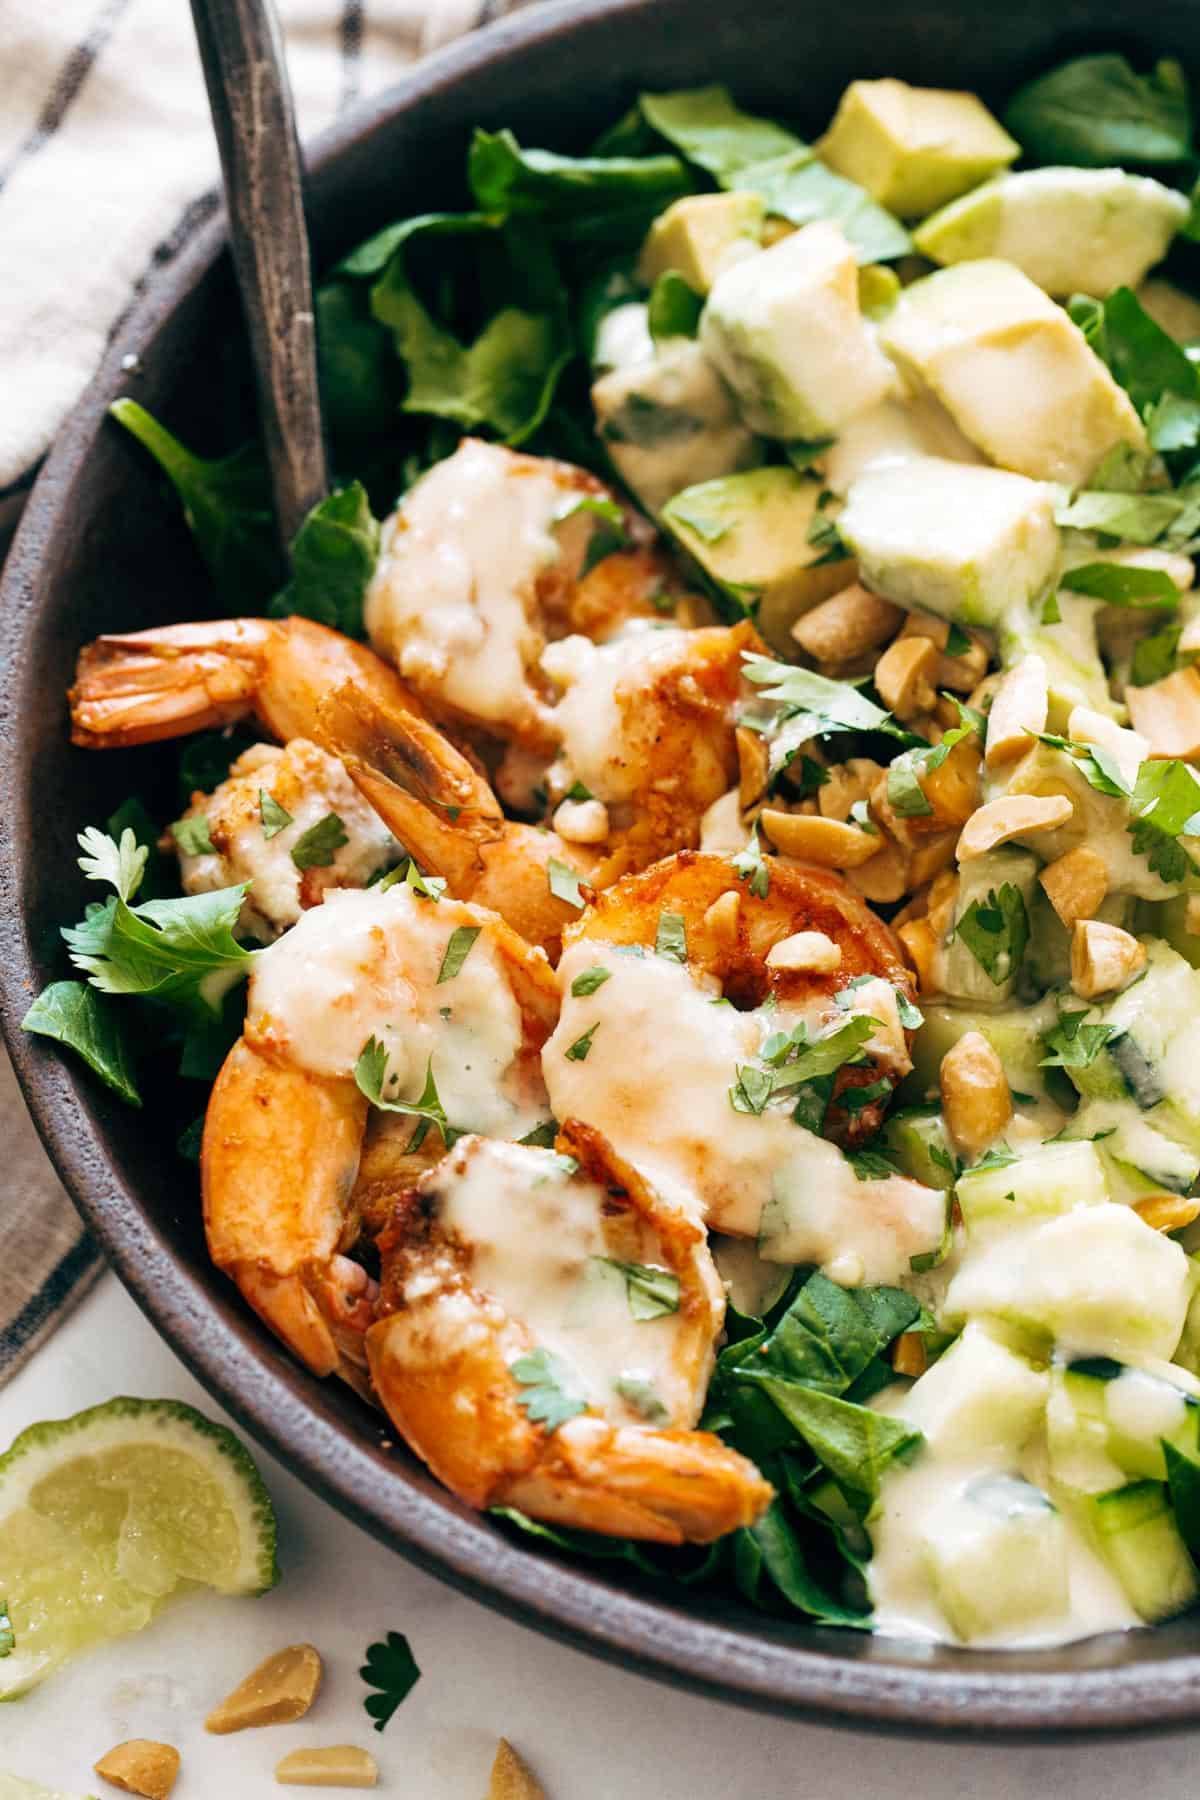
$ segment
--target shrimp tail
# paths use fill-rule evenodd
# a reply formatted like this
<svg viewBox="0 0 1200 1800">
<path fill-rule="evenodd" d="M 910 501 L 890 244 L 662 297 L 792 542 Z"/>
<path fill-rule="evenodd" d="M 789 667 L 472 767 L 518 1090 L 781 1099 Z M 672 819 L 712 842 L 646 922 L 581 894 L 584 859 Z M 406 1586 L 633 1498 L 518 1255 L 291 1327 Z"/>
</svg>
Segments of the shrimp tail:
<svg viewBox="0 0 1200 1800">
<path fill-rule="evenodd" d="M 251 618 L 200 624 L 182 624 L 133 633 L 105 635 L 86 647 L 79 656 L 75 682 L 69 692 L 73 743 L 85 748 L 122 748 L 174 737 L 188 732 L 227 725 L 253 713 L 274 626 L 269 621 Z"/>
</svg>

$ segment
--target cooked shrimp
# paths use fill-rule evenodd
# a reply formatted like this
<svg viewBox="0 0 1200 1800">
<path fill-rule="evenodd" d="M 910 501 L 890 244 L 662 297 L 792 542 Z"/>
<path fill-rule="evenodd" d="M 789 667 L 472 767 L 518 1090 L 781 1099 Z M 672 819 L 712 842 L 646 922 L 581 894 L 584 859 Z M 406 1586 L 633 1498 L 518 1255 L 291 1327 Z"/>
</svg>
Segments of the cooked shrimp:
<svg viewBox="0 0 1200 1800">
<path fill-rule="evenodd" d="M 233 763 L 228 777 L 210 794 L 195 792 L 183 819 L 205 824 L 212 850 L 193 852 L 178 846 L 182 887 L 188 895 L 246 882 L 250 885 L 241 913 L 241 927 L 265 943 L 276 937 L 334 887 L 361 888 L 398 858 L 399 847 L 384 823 L 362 797 L 337 758 L 305 739 L 293 739 L 285 748 L 261 743 L 250 747 Z M 328 844 L 306 850 L 301 840 L 324 821 L 332 821 Z"/>
<path fill-rule="evenodd" d="M 402 1200 L 381 1242 L 382 1291 L 365 1344 L 374 1387 L 399 1432 L 447 1486 L 472 1506 L 515 1505 L 535 1517 L 603 1533 L 669 1543 L 706 1542 L 758 1518 L 773 1494 L 752 1463 L 696 1429 L 724 1316 L 724 1294 L 701 1229 L 669 1205 L 590 1126 L 566 1123 L 553 1152 L 474 1138 L 464 1140 Z"/>
<path fill-rule="evenodd" d="M 444 878 L 453 896 L 495 909 L 523 938 L 557 958 L 564 926 L 579 914 L 581 902 L 553 890 L 568 891 L 550 866 L 559 862 L 569 885 L 573 878 L 589 879 L 596 862 L 594 853 L 549 831 L 505 818 L 493 791 L 474 765 L 430 726 L 378 705 L 366 691 L 351 684 L 328 696 L 319 709 L 318 727 L 324 743 L 338 755 L 360 792 L 391 831 L 425 868 Z"/>
<path fill-rule="evenodd" d="M 538 1055 L 557 1014 L 557 991 L 548 963 L 492 913 L 449 900 L 432 901 L 400 885 L 331 893 L 254 962 L 244 1032 L 223 1066 L 210 1098 L 202 1147 L 203 1204 L 210 1253 L 260 1315 L 317 1374 L 353 1373 L 372 1296 L 363 1270 L 346 1256 L 358 1238 L 360 1193 L 356 1189 L 369 1108 L 354 1074 L 365 1047 L 378 1045 L 380 1094 L 386 1102 L 418 1102 L 430 1077 L 450 1125 L 516 1138 L 548 1119 Z"/>
<path fill-rule="evenodd" d="M 105 635 L 83 649 L 78 660 L 76 681 L 69 694 L 73 742 L 85 748 L 118 748 L 141 744 L 253 718 L 267 734 L 281 742 L 312 735 L 320 696 L 347 681 L 356 682 L 389 708 L 420 716 L 421 706 L 393 669 L 371 650 L 326 627 L 297 616 L 279 621 L 251 618 L 171 625 L 134 633 Z"/>
<path fill-rule="evenodd" d="M 542 1056 L 548 1092 L 556 1117 L 586 1117 L 673 1200 L 720 1231 L 770 1240 L 767 1256 L 826 1264 L 837 1278 L 886 1282 L 908 1272 L 910 1257 L 937 1245 L 945 1224 L 941 1195 L 897 1177 L 859 1182 L 831 1138 L 853 1148 L 876 1129 L 895 1083 L 911 1066 L 899 1001 L 911 997 L 911 979 L 891 932 L 837 876 L 802 865 L 771 866 L 767 894 L 759 896 L 720 855 L 684 852 L 605 890 L 567 932 L 558 974 L 563 1012 Z M 823 1069 L 810 1046 L 848 1027 L 854 1040 Z"/>
<path fill-rule="evenodd" d="M 549 747 L 555 742 L 548 716 L 552 695 L 538 662 L 546 641 L 576 632 L 606 638 L 632 617 L 654 617 L 673 576 L 663 555 L 646 547 L 614 551 L 588 572 L 588 554 L 595 532 L 612 526 L 596 516 L 595 505 L 619 506 L 611 490 L 585 470 L 553 459 L 532 457 L 469 437 L 416 483 L 384 526 L 381 555 L 367 599 L 366 616 L 370 640 L 442 719 L 481 728 L 499 737 Z M 635 515 L 623 514 L 627 530 Z"/>
</svg>

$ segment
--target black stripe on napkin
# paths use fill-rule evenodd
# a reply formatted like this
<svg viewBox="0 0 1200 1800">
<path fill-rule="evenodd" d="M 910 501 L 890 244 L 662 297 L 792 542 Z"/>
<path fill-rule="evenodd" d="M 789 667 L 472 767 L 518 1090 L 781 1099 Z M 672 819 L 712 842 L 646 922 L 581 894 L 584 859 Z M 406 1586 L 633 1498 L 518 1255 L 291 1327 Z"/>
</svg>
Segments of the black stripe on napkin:
<svg viewBox="0 0 1200 1800">
<path fill-rule="evenodd" d="M 18 1359 L 25 1348 L 49 1322 L 66 1301 L 78 1282 L 87 1274 L 100 1255 L 87 1232 L 82 1232 L 75 1244 L 65 1254 L 40 1288 L 0 1333 L 0 1379 L 8 1367 Z"/>
<path fill-rule="evenodd" d="M 81 90 L 98 57 L 110 38 L 130 0 L 103 0 L 84 37 L 72 50 L 63 63 L 33 128 L 5 166 L 0 167 L 0 191 L 4 187 L 19 164 L 41 150 L 59 128 Z"/>
</svg>

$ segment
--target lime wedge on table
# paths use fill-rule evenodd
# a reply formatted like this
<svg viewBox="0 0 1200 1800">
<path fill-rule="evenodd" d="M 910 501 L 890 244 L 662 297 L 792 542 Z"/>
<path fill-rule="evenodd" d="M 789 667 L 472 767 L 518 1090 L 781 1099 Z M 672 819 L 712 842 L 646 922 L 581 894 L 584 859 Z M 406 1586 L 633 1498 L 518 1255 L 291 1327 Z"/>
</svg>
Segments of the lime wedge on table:
<svg viewBox="0 0 1200 1800">
<path fill-rule="evenodd" d="M 117 1398 L 64 1420 L 33 1424 L 0 1459 L 0 1603 L 5 1603 L 12 1630 L 0 1638 L 0 1667 L 0 1700 L 14 1698 L 79 1651 L 144 1627 L 171 1593 L 204 1586 L 229 1594 L 256 1594 L 274 1585 L 276 1528 L 269 1496 L 249 1456 L 231 1432 L 176 1401 Z"/>
<path fill-rule="evenodd" d="M 37 1783 L 0 1771 L 0 1800 L 89 1800 L 89 1797 L 68 1794 L 62 1790 L 49 1788 Z"/>
</svg>

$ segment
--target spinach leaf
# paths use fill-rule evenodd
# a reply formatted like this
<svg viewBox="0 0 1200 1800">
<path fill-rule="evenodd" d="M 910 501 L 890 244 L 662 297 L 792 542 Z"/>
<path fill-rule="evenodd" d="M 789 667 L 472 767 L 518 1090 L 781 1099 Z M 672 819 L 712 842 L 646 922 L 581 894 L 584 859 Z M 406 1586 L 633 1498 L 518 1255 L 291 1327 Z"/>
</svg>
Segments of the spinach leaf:
<svg viewBox="0 0 1200 1800">
<path fill-rule="evenodd" d="M 319 380 L 324 418 L 336 446 L 345 443 L 357 447 L 364 439 L 382 436 L 393 429 L 402 383 L 388 330 L 371 315 L 369 294 L 358 281 L 331 280 L 318 287 L 315 298 Z"/>
<path fill-rule="evenodd" d="M 1178 63 L 1164 58 L 1148 75 L 1139 75 L 1124 56 L 1110 53 L 1077 57 L 1025 84 L 1011 100 L 1003 119 L 1031 162 L 1101 167 L 1113 164 L 1170 164 L 1186 159 L 1190 150 L 1191 120 L 1186 81 Z"/>
<path fill-rule="evenodd" d="M 819 1623 L 863 1628 L 869 1619 L 868 1605 L 856 1606 L 850 1598 L 837 1596 L 816 1574 L 799 1531 L 781 1501 L 775 1500 L 753 1527 L 737 1531 L 734 1542 L 734 1573 L 739 1589 L 752 1604 L 772 1611 L 773 1597 L 769 1587 L 764 1587 L 764 1573 L 789 1605 Z M 811 1552 L 811 1516 L 805 1519 L 807 1549 Z"/>
<path fill-rule="evenodd" d="M 1059 577 L 1059 587 L 1102 601 L 1106 605 L 1134 608 L 1157 608 L 1178 606 L 1181 595 L 1175 583 L 1163 570 L 1104 562 L 1096 562 L 1068 570 Z"/>
<path fill-rule="evenodd" d="M 133 399 L 123 398 L 113 403 L 109 413 L 152 454 L 175 488 L 197 547 L 230 611 L 257 609 L 277 585 L 282 565 L 275 525 L 269 477 L 260 447 L 250 444 L 222 459 L 206 460 L 192 453 Z"/>
<path fill-rule="evenodd" d="M 838 222 L 864 264 L 904 255 L 912 245 L 908 232 L 866 190 L 820 163 L 814 148 L 778 124 L 741 112 L 723 86 L 712 86 L 663 94 L 642 94 L 639 103 L 644 119 L 691 162 L 704 169 L 723 188 L 760 193 L 769 211 L 799 226 L 822 218 Z"/>
<path fill-rule="evenodd" d="M 1177 623 L 1171 623 L 1139 641 L 1134 647 L 1130 672 L 1130 683 L 1135 686 L 1151 685 L 1174 671 L 1176 664 L 1176 655 L 1182 627 Z"/>
<path fill-rule="evenodd" d="M 270 612 L 274 618 L 300 614 L 356 638 L 364 635 L 363 611 L 366 592 L 377 563 L 380 533 L 363 485 L 356 480 L 312 507 L 290 545 L 293 577 L 271 603 Z"/>
<path fill-rule="evenodd" d="M 23 1030 L 53 1039 L 75 1051 L 106 1085 L 131 1106 L 140 1107 L 142 1103 L 119 1022 L 111 1003 L 86 982 L 63 980 L 48 985 L 35 1000 L 22 1021 Z"/>
<path fill-rule="evenodd" d="M 1196 371 L 1176 341 L 1149 315 L 1128 287 L 1119 287 L 1103 301 L 1103 346 L 1100 352 L 1119 383 L 1125 388 L 1138 411 L 1144 415 L 1168 394 L 1175 394 L 1193 401 L 1198 397 Z"/>
<path fill-rule="evenodd" d="M 892 1459 L 910 1454 L 921 1443 L 921 1433 L 905 1421 L 828 1393 L 769 1377 L 761 1383 L 771 1398 L 851 1501 L 865 1514 L 879 1494 L 881 1476 Z"/>
<path fill-rule="evenodd" d="M 477 129 L 468 154 L 467 175 L 471 192 L 481 212 L 499 215 L 526 215 L 538 218 L 558 241 L 586 244 L 591 249 L 604 246 L 636 248 L 652 221 L 671 202 L 692 191 L 696 184 L 682 161 L 674 155 L 571 157 L 540 149 L 523 149 L 509 129 L 493 133 Z"/>
<path fill-rule="evenodd" d="M 1145 546 L 1154 544 L 1179 522 L 1185 503 L 1171 493 L 1140 494 L 1112 491 L 1080 490 L 1066 504 L 1055 507 L 1055 520 L 1058 525 L 1086 531 L 1098 531 L 1128 543 Z"/>
<path fill-rule="evenodd" d="M 512 222 L 478 214 L 433 214 L 410 219 L 383 232 L 340 265 L 345 273 L 372 273 L 386 250 L 385 266 L 370 295 L 373 315 L 391 330 L 396 353 L 406 368 L 408 383 L 401 409 L 446 419 L 467 430 L 486 425 L 509 443 L 522 442 L 542 421 L 573 347 L 566 315 L 565 291 L 549 250 L 531 221 Z M 435 242 L 458 240 L 473 250 L 465 294 L 449 296 L 449 267 L 439 285 L 443 304 L 436 315 L 419 293 L 409 267 L 410 252 Z M 465 325 L 457 315 L 457 302 L 481 300 L 493 309 L 483 324 Z M 475 332 L 468 343 L 460 335 L 465 329 Z"/>
</svg>

